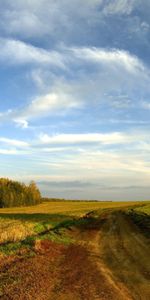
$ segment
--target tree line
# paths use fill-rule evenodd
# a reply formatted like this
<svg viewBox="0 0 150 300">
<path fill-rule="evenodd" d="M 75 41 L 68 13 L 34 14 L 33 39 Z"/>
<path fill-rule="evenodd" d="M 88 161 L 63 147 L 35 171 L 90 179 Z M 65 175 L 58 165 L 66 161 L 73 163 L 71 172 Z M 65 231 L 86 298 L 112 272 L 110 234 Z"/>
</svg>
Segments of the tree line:
<svg viewBox="0 0 150 300">
<path fill-rule="evenodd" d="M 35 205 L 41 203 L 41 195 L 39 190 L 35 183 L 36 182 L 31 181 L 29 185 L 25 185 L 24 183 L 19 183 L 21 182 L 11 180 L 6 178 L 0 178 L 0 208 L 7 207 L 26 206 Z"/>
</svg>

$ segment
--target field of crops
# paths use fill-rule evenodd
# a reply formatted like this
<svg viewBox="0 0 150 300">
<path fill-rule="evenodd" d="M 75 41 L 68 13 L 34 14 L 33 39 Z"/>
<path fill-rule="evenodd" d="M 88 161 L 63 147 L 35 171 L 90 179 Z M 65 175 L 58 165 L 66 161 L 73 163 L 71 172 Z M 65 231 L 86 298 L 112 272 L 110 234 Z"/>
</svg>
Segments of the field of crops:
<svg viewBox="0 0 150 300">
<path fill-rule="evenodd" d="M 101 209 L 105 208 L 109 208 L 124 207 L 143 204 L 147 203 L 145 202 L 109 202 L 103 201 L 105 202 L 99 201 L 101 202 L 95 201 L 71 201 L 67 200 L 69 201 L 47 201 L 35 206 L 12 208 L 6 208 L 0 209 L 0 214 L 36 214 L 40 213 L 45 214 L 43 213 L 49 214 L 53 214 L 57 213 L 61 214 L 82 215 L 87 212 L 93 210 L 101 208 Z"/>
</svg>

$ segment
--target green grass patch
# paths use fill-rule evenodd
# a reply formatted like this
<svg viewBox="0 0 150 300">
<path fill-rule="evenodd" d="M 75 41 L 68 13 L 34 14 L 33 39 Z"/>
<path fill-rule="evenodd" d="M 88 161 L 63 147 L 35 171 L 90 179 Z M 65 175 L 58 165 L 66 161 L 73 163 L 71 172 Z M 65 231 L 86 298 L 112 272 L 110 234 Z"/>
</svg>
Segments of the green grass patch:
<svg viewBox="0 0 150 300">
<path fill-rule="evenodd" d="M 17 251 L 21 249 L 22 245 L 22 244 L 21 242 L 18 242 L 14 243 L 9 243 L 1 245 L 0 246 L 0 252 L 7 255 L 15 254 Z"/>
<path fill-rule="evenodd" d="M 71 243 L 75 242 L 74 241 L 71 237 L 69 237 L 64 229 L 62 229 L 58 232 L 52 231 L 44 235 L 40 236 L 40 240 L 50 240 L 56 243 L 68 245 Z"/>
</svg>

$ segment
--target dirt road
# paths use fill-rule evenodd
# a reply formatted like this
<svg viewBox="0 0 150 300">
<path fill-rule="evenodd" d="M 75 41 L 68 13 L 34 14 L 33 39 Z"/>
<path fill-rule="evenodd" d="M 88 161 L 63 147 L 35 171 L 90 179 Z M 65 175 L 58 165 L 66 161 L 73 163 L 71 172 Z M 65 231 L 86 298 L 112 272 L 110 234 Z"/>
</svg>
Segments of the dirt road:
<svg viewBox="0 0 150 300">
<path fill-rule="evenodd" d="M 106 221 L 100 229 L 96 234 L 92 242 L 93 250 L 97 255 L 97 263 L 99 267 L 108 280 L 110 284 L 114 290 L 118 291 L 118 295 L 119 299 L 125 299 L 146 300 L 150 299 L 150 245 L 148 239 L 146 239 L 136 226 L 133 223 L 128 216 L 123 213 L 122 211 L 110 213 L 106 217 Z"/>
<path fill-rule="evenodd" d="M 101 251 L 102 259 L 107 267 L 111 270 L 114 277 L 116 282 L 121 281 L 124 286 L 128 288 L 133 299 L 140 300 L 146 300 L 150 299 L 150 249 L 150 245 L 147 239 L 143 236 L 139 230 L 133 223 L 128 216 L 121 212 L 116 212 L 109 215 L 108 219 L 103 228 L 99 241 Z"/>
<path fill-rule="evenodd" d="M 114 211 L 105 213 L 94 221 L 89 219 L 85 226 L 82 225 L 75 227 L 68 231 L 69 235 L 74 238 L 75 242 L 69 246 L 59 245 L 49 241 L 40 242 L 35 248 L 35 253 L 1 260 L 0 279 L 0 299 L 21 300 L 83 300 L 132 300 L 150 300 L 150 289 L 149 285 L 150 281 L 149 241 L 123 212 L 119 211 Z"/>
</svg>

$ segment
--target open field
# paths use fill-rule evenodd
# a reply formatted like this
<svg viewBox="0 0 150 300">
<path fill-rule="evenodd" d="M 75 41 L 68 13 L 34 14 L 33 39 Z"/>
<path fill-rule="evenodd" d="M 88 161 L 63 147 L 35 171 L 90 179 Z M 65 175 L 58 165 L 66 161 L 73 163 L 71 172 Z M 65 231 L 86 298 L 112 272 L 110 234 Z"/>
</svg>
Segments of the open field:
<svg viewBox="0 0 150 300">
<path fill-rule="evenodd" d="M 50 201 L 44 202 L 41 204 L 34 206 L 25 207 L 21 207 L 15 208 L 17 207 L 9 208 L 4 208 L 0 209 L 0 214 L 6 213 L 15 214 L 20 214 L 18 213 L 27 214 L 35 214 L 42 213 L 53 214 L 57 213 L 62 214 L 68 214 L 81 216 L 87 212 L 92 210 L 110 208 L 122 207 L 126 207 L 136 205 L 134 206 L 144 205 L 148 203 L 146 202 L 141 201 L 135 202 L 109 202 L 103 201 L 105 202 L 99 201 L 101 202 L 95 201 L 65 201 L 61 200 L 63 201 Z"/>
<path fill-rule="evenodd" d="M 150 244 L 150 230 L 149 225 L 150 219 L 149 212 L 150 202 L 80 202 L 75 202 L 59 201 L 57 202 L 46 202 L 36 206 L 32 207 L 5 209 L 0 209 L 0 299 L 25 300 L 35 299 L 38 300 L 99 300 L 150 300 L 150 289 L 149 287 L 150 275 L 149 248 Z"/>
<path fill-rule="evenodd" d="M 45 231 L 56 226 L 60 223 L 74 217 L 81 217 L 90 211 L 100 209 L 100 210 L 109 209 L 122 208 L 130 206 L 137 206 L 141 205 L 141 202 L 96 202 L 92 202 L 82 201 L 84 202 L 76 201 L 49 201 L 35 206 L 12 208 L 8 208 L 0 209 L 0 244 L 11 241 L 14 242 L 21 240 L 31 235 L 37 234 L 41 232 Z"/>
</svg>

